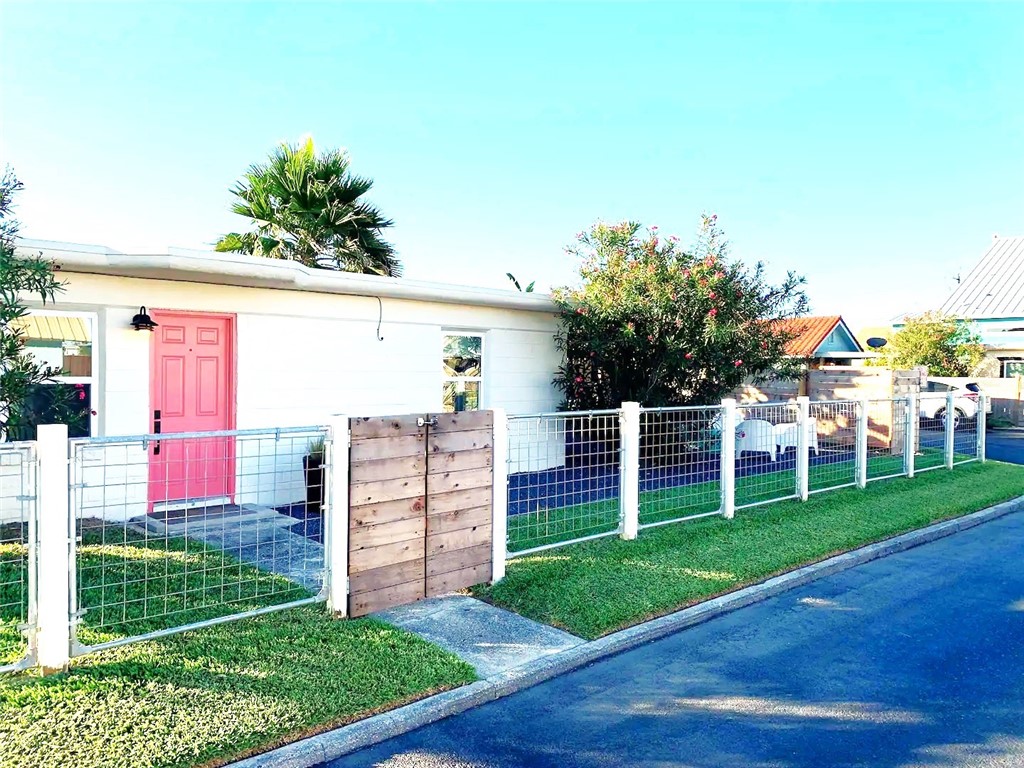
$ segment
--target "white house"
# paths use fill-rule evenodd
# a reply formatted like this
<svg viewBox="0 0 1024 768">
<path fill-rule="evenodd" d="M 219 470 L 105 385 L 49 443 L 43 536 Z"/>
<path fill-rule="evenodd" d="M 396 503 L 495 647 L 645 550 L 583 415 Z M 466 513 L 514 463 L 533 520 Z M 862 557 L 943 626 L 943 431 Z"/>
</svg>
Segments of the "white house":
<svg viewBox="0 0 1024 768">
<path fill-rule="evenodd" d="M 72 436 L 106 436 L 264 428 L 324 424 L 332 414 L 377 415 L 500 407 L 512 414 L 554 411 L 560 398 L 551 381 L 561 358 L 555 344 L 556 309 L 547 295 L 309 269 L 297 263 L 242 255 L 172 249 L 160 254 L 124 254 L 102 247 L 25 240 L 20 244 L 23 254 L 39 254 L 57 264 L 65 286 L 52 305 L 31 301 L 32 315 L 25 327 L 30 351 L 51 363 L 60 363 L 67 375 L 58 379 L 79 417 L 72 420 Z M 139 487 L 124 494 L 124 515 L 129 516 L 169 493 L 187 499 L 212 495 L 185 477 L 169 487 L 170 465 L 153 474 L 162 457 L 144 454 L 124 463 L 139 475 L 114 481 Z M 145 472 L 164 478 L 164 489 L 145 488 Z M 132 326 L 137 315 L 147 315 L 156 325 L 151 330 Z M 238 488 L 239 502 L 245 501 L 245 488 Z M 301 462 L 287 470 L 301 473 Z"/>
</svg>

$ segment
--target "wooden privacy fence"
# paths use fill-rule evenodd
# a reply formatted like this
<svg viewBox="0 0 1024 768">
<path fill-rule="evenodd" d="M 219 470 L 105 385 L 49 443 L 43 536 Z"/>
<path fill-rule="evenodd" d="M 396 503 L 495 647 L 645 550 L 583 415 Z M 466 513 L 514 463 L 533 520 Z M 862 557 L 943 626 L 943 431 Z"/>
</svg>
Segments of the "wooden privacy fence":
<svg viewBox="0 0 1024 768">
<path fill-rule="evenodd" d="M 492 579 L 492 520 L 494 448 L 493 413 L 486 411 L 456 413 L 422 414 L 351 419 L 349 458 L 349 545 L 348 567 L 349 615 L 357 616 L 457 590 Z"/>
</svg>

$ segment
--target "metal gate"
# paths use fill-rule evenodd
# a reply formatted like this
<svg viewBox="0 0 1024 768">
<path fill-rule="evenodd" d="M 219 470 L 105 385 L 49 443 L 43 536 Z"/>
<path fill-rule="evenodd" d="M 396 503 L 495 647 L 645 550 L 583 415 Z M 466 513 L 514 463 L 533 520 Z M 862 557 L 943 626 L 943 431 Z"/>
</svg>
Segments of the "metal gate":
<svg viewBox="0 0 1024 768">
<path fill-rule="evenodd" d="M 492 569 L 493 413 L 485 411 L 351 419 L 350 423 L 349 554 L 349 615 L 358 616 L 489 581 Z"/>
</svg>

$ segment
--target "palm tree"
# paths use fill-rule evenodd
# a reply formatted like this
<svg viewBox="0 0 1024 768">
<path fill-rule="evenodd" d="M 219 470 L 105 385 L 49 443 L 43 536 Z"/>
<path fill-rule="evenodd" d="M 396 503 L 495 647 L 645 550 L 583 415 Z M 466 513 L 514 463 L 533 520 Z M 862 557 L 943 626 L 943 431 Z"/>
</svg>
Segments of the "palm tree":
<svg viewBox="0 0 1024 768">
<path fill-rule="evenodd" d="M 300 261 L 307 266 L 398 277 L 402 268 L 391 245 L 381 238 L 381 230 L 394 225 L 377 208 L 361 199 L 372 187 L 373 180 L 350 173 L 348 155 L 338 149 L 318 155 L 311 137 L 296 146 L 284 143 L 272 152 L 267 163 L 253 165 L 231 190 L 238 199 L 232 206 L 233 212 L 251 219 L 256 226 L 251 232 L 226 234 L 215 245 L 216 251 L 227 251 Z"/>
</svg>

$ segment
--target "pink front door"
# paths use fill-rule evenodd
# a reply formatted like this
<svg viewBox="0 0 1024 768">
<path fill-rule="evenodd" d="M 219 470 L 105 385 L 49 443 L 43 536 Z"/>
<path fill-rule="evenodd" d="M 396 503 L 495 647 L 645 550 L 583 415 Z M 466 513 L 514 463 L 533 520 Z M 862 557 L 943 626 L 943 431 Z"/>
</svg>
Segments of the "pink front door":
<svg viewBox="0 0 1024 768">
<path fill-rule="evenodd" d="M 161 311 L 152 311 L 152 315 L 158 326 L 154 331 L 151 360 L 151 406 L 152 432 L 164 434 L 228 430 L 234 427 L 233 316 Z M 149 500 L 151 505 L 231 497 L 234 491 L 235 473 L 234 439 L 227 437 L 205 438 L 169 438 L 152 442 L 149 447 Z"/>
</svg>

